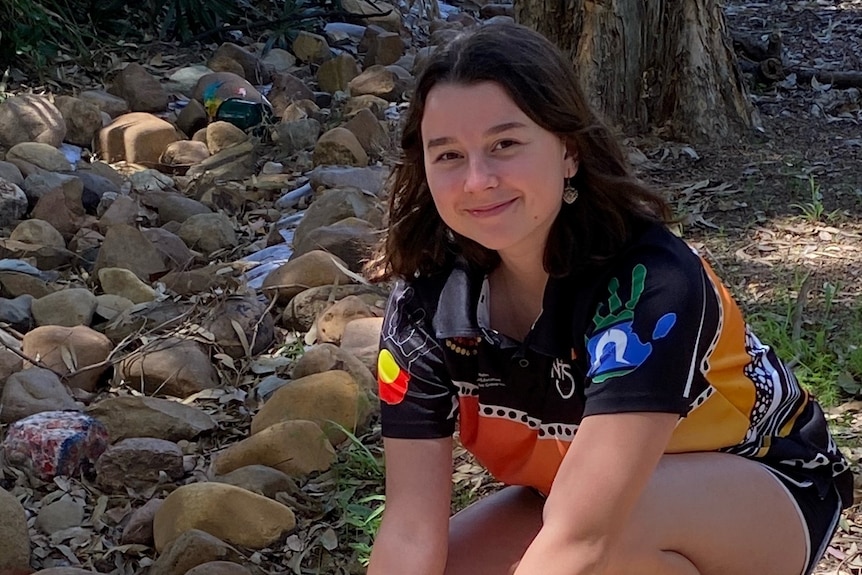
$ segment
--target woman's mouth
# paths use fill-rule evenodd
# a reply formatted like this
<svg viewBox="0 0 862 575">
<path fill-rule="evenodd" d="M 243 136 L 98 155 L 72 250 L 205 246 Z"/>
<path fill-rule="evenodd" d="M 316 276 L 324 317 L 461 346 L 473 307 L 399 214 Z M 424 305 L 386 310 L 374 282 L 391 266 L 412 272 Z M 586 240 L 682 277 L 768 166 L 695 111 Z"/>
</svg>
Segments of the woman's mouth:
<svg viewBox="0 0 862 575">
<path fill-rule="evenodd" d="M 504 211 L 518 199 L 513 197 L 513 199 L 484 206 L 465 210 L 471 216 L 480 218 L 494 216 Z"/>
</svg>

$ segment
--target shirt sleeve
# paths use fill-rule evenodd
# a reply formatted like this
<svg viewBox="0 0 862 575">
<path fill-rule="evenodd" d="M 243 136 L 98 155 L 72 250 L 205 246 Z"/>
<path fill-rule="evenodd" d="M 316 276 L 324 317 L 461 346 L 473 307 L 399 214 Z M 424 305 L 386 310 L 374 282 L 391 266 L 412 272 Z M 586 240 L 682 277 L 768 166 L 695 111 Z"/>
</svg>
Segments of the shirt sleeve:
<svg viewBox="0 0 862 575">
<path fill-rule="evenodd" d="M 381 418 L 382 436 L 391 438 L 424 439 L 450 437 L 454 432 L 458 411 L 457 393 L 444 365 L 442 349 L 430 332 L 431 319 L 423 307 L 419 305 L 413 287 L 403 282 L 398 282 L 390 295 L 382 328 L 378 361 L 378 389 L 381 402 Z"/>
<path fill-rule="evenodd" d="M 701 367 L 719 328 L 716 297 L 699 257 L 685 249 L 674 250 L 646 250 L 629 258 L 611 277 L 604 297 L 600 298 L 585 337 L 589 366 L 586 381 L 585 415 L 641 411 L 674 413 L 685 416 L 690 408 L 692 391 L 701 388 L 704 381 Z"/>
</svg>

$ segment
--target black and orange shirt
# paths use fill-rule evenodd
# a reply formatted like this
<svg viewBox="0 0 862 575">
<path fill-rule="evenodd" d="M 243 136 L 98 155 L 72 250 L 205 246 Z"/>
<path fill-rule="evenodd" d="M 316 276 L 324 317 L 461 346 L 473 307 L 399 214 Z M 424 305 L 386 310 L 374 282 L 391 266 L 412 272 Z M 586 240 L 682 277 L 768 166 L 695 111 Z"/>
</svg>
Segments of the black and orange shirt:
<svg viewBox="0 0 862 575">
<path fill-rule="evenodd" d="M 821 409 L 767 345 L 750 332 L 738 307 L 707 264 L 682 241 L 661 226 L 648 226 L 617 258 L 590 271 L 547 280 L 542 312 L 522 343 L 511 340 L 489 328 L 486 275 L 459 263 L 446 275 L 396 283 L 388 304 L 381 337 L 378 370 L 383 436 L 393 438 L 440 438 L 452 435 L 458 424 L 461 442 L 496 478 L 507 484 L 531 486 L 547 494 L 560 464 L 584 416 L 625 412 L 669 412 L 682 416 L 666 452 L 722 451 L 760 460 L 802 486 L 811 485 L 825 492 L 838 476 L 840 485 L 849 485 L 849 466 L 832 441 Z"/>
</svg>

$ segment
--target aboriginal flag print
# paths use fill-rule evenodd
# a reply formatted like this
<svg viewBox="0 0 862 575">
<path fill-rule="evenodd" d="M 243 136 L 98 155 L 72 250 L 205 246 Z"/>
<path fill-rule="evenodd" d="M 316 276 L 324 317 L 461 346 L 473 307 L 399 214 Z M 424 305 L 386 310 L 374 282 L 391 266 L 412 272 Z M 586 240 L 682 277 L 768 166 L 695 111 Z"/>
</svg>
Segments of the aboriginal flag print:
<svg viewBox="0 0 862 575">
<path fill-rule="evenodd" d="M 380 399 L 386 403 L 392 405 L 396 405 L 402 402 L 407 392 L 410 375 L 399 367 L 390 351 L 386 349 L 382 349 L 379 354 L 378 359 L 378 388 Z"/>
</svg>

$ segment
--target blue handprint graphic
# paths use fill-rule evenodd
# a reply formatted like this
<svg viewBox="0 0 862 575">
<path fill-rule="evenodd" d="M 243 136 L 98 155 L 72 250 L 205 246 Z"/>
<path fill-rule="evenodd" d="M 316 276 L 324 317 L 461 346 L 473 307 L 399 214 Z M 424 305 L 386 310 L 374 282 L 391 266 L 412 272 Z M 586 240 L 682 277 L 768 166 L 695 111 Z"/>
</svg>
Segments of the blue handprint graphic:
<svg viewBox="0 0 862 575">
<path fill-rule="evenodd" d="M 639 337 L 633 330 L 634 310 L 643 292 L 647 271 L 645 266 L 639 264 L 632 270 L 632 287 L 630 299 L 623 305 L 619 295 L 619 282 L 617 278 L 612 278 L 608 288 L 610 293 L 607 315 L 603 315 L 601 307 L 596 313 L 593 319 L 595 330 L 594 334 L 587 342 L 587 349 L 592 361 L 587 375 L 595 383 L 601 383 L 615 377 L 619 377 L 630 373 L 642 365 L 652 352 L 652 343 L 641 341 Z M 666 336 L 676 323 L 676 313 L 669 313 L 662 316 L 657 322 L 652 334 L 652 341 Z"/>
</svg>

